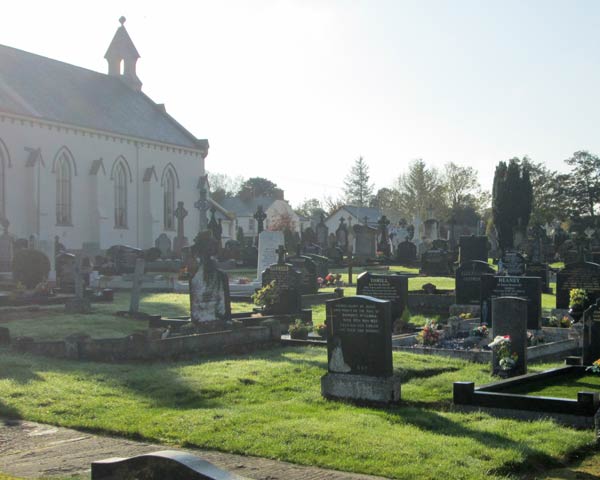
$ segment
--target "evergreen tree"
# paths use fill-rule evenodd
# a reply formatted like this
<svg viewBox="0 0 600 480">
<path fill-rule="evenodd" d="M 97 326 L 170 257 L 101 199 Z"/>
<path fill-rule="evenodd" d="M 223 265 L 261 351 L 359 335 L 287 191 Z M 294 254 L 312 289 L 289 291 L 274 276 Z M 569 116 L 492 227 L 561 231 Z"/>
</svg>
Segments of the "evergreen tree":
<svg viewBox="0 0 600 480">
<path fill-rule="evenodd" d="M 347 203 L 359 207 L 364 207 L 368 205 L 373 192 L 373 184 L 369 184 L 369 178 L 368 167 L 362 156 L 357 159 L 348 175 L 344 181 L 345 186 L 344 191 Z"/>
<path fill-rule="evenodd" d="M 492 218 L 497 231 L 500 247 L 503 251 L 515 247 L 515 239 L 519 236 L 524 239 L 531 214 L 533 197 L 532 188 L 526 157 L 522 161 L 517 158 L 512 158 L 508 165 L 504 162 L 500 162 L 496 168 L 494 179 L 492 197 Z"/>
<path fill-rule="evenodd" d="M 407 218 L 411 218 L 418 214 L 424 220 L 427 211 L 430 207 L 434 207 L 434 214 L 438 216 L 446 210 L 444 198 L 444 188 L 437 170 L 433 168 L 428 168 L 422 159 L 418 159 L 411 162 L 407 173 L 402 175 L 398 178 L 396 186 L 397 193 L 397 199 L 399 214 Z"/>
</svg>

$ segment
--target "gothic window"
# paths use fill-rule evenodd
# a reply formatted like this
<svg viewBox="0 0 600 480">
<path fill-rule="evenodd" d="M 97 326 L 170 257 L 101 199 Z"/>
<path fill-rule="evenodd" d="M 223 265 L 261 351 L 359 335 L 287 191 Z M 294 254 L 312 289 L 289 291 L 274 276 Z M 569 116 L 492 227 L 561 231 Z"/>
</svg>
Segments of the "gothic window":
<svg viewBox="0 0 600 480">
<path fill-rule="evenodd" d="M 175 177 L 172 170 L 167 170 L 164 182 L 164 200 L 163 204 L 164 208 L 164 230 L 174 230 L 175 226 L 175 219 L 174 215 L 175 209 Z"/>
<path fill-rule="evenodd" d="M 62 153 L 56 166 L 56 223 L 59 225 L 72 225 L 72 171 L 70 162 L 66 153 Z"/>
<path fill-rule="evenodd" d="M 114 178 L 114 194 L 115 216 L 115 227 L 120 228 L 127 228 L 127 184 L 128 176 L 124 164 L 120 161 L 116 167 Z"/>
</svg>

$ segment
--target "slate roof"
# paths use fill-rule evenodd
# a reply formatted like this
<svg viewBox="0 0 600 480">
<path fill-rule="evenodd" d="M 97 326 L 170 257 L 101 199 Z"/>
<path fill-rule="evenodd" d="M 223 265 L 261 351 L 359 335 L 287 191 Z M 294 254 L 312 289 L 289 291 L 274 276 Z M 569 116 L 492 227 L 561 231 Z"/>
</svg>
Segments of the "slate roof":
<svg viewBox="0 0 600 480">
<path fill-rule="evenodd" d="M 198 148 L 207 142 L 199 141 L 142 92 L 131 89 L 119 78 L 96 72 L 10 47 L 0 45 L 0 111 L 38 118 L 98 130 L 190 148 Z"/>
<path fill-rule="evenodd" d="M 257 209 L 258 205 L 262 205 L 264 211 L 266 211 L 276 199 L 276 198 L 262 196 L 245 200 L 236 197 L 228 197 L 224 199 L 220 203 L 227 211 L 232 212 L 238 217 L 244 217 L 253 216 Z"/>
<path fill-rule="evenodd" d="M 348 205 L 345 205 L 340 208 L 345 210 L 353 216 L 359 219 L 361 223 L 366 215 L 367 217 L 367 224 L 376 224 L 381 217 L 382 213 L 380 209 L 376 208 L 364 207 L 360 207 Z"/>
</svg>

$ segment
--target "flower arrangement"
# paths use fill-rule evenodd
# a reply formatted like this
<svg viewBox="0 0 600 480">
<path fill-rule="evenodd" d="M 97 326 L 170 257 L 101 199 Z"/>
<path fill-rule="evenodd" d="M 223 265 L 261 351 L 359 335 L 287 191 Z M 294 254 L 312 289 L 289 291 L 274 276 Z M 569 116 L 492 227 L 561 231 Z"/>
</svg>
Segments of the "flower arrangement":
<svg viewBox="0 0 600 480">
<path fill-rule="evenodd" d="M 570 302 L 570 307 L 573 308 L 583 309 L 588 299 L 586 289 L 576 288 L 570 290 L 569 294 Z"/>
<path fill-rule="evenodd" d="M 562 328 L 569 328 L 573 325 L 572 324 L 571 318 L 567 315 L 563 315 L 562 317 L 552 316 L 549 319 L 549 326 L 553 327 Z"/>
<path fill-rule="evenodd" d="M 501 369 L 506 371 L 514 368 L 518 359 L 518 355 L 514 352 L 511 353 L 511 348 L 512 344 L 510 336 L 506 335 L 507 336 L 496 336 L 493 342 L 488 345 L 491 348 L 495 350 L 499 358 L 499 364 Z"/>
<path fill-rule="evenodd" d="M 318 325 L 315 328 L 316 333 L 321 337 L 324 338 L 328 337 L 327 336 L 327 331 L 328 333 L 327 324 L 325 320 L 325 323 Z"/>
<path fill-rule="evenodd" d="M 308 325 L 304 324 L 300 319 L 296 319 L 295 322 L 290 324 L 288 328 L 289 334 L 290 334 L 290 338 L 295 339 L 308 339 L 308 334 L 312 328 Z"/>
<path fill-rule="evenodd" d="M 509 371 L 514 369 L 519 358 L 516 352 L 511 352 L 512 343 L 509 334 L 504 336 L 496 336 L 492 342 L 487 346 L 496 351 L 496 353 L 499 359 L 499 366 L 502 371 Z"/>
<path fill-rule="evenodd" d="M 458 316 L 462 319 L 471 319 L 473 317 L 472 314 L 467 312 L 468 313 L 462 313 Z"/>
<path fill-rule="evenodd" d="M 276 282 L 277 281 L 273 280 L 262 288 L 257 290 L 252 296 L 253 303 L 258 306 L 262 306 L 266 309 L 276 304 L 278 296 L 276 286 Z"/>
<path fill-rule="evenodd" d="M 242 277 L 238 279 L 238 284 L 243 285 L 248 284 L 252 281 L 248 278 L 246 277 Z"/>
<path fill-rule="evenodd" d="M 478 337 L 487 337 L 489 332 L 489 330 L 486 323 L 482 323 L 482 324 L 472 329 L 471 334 L 471 336 Z"/>
<path fill-rule="evenodd" d="M 318 288 L 322 288 L 324 285 L 324 279 L 321 277 L 317 277 L 317 280 Z"/>
<path fill-rule="evenodd" d="M 596 374 L 600 374 L 600 359 L 598 359 L 592 363 L 592 365 L 587 367 L 586 370 L 586 371 L 590 371 L 592 373 Z"/>
<path fill-rule="evenodd" d="M 539 335 L 537 335 L 532 331 L 528 331 L 527 334 L 527 345 L 530 346 L 534 346 L 545 342 L 545 338 L 544 338 L 543 334 Z"/>
<path fill-rule="evenodd" d="M 427 320 L 426 324 L 419 333 L 416 338 L 418 343 L 427 346 L 434 346 L 439 342 L 440 338 L 440 333 L 438 330 L 438 325 L 431 320 Z"/>
<path fill-rule="evenodd" d="M 182 281 L 189 280 L 189 272 L 187 266 L 183 266 L 179 271 L 178 276 L 178 280 Z"/>
</svg>

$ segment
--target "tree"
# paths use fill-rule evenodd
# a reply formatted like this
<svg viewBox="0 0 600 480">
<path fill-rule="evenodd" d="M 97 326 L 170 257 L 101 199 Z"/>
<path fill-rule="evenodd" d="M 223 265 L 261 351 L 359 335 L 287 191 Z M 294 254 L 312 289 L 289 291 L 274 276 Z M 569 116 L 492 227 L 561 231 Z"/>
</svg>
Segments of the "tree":
<svg viewBox="0 0 600 480">
<path fill-rule="evenodd" d="M 565 205 L 568 209 L 568 213 L 572 216 L 590 216 L 592 223 L 595 221 L 595 212 L 596 206 L 600 201 L 600 158 L 586 151 L 577 151 L 569 158 L 564 161 L 573 168 L 567 178 L 563 177 L 566 182 L 562 184 L 563 189 L 561 191 L 565 193 L 568 199 Z"/>
<path fill-rule="evenodd" d="M 433 206 L 435 211 L 439 214 L 445 210 L 444 189 L 438 171 L 432 168 L 430 170 L 422 159 L 415 159 L 409 166 L 408 172 L 399 176 L 396 185 L 398 208 L 401 215 L 407 218 L 411 218 L 418 214 L 423 219 L 430 206 Z"/>
<path fill-rule="evenodd" d="M 237 195 L 244 180 L 241 176 L 232 177 L 226 174 L 220 173 L 214 173 L 208 172 L 208 177 L 211 193 L 211 197 L 217 202 L 221 202 L 225 197 Z"/>
<path fill-rule="evenodd" d="M 565 185 L 565 180 L 558 175 L 556 171 L 549 170 L 546 166 L 539 162 L 534 162 L 526 157 L 523 159 L 529 171 L 532 187 L 532 210 L 530 223 L 534 225 L 544 225 L 552 222 L 556 220 L 563 220 L 566 216 L 566 205 L 565 192 L 561 185 Z"/>
<path fill-rule="evenodd" d="M 299 205 L 294 209 L 295 213 L 296 213 L 305 217 L 312 217 L 318 215 L 322 212 L 325 212 L 319 200 L 315 198 L 306 199 Z"/>
<path fill-rule="evenodd" d="M 329 196 L 324 196 L 322 204 L 324 209 L 327 215 L 330 215 L 336 211 L 340 208 L 345 205 L 344 198 L 336 198 Z"/>
<path fill-rule="evenodd" d="M 356 160 L 349 173 L 344 181 L 345 186 L 344 191 L 347 203 L 355 206 L 362 207 L 367 206 L 372 195 L 373 191 L 373 185 L 369 183 L 368 167 L 362 156 Z"/>
<path fill-rule="evenodd" d="M 525 238 L 527 226 L 530 218 L 532 207 L 532 187 L 526 157 L 522 160 L 516 158 L 510 159 L 508 165 L 503 161 L 498 164 L 495 171 L 492 198 L 492 210 L 493 222 L 496 227 L 500 247 L 503 251 L 514 247 L 516 242 L 519 247 L 519 237 Z"/>
<path fill-rule="evenodd" d="M 398 199 L 397 191 L 391 188 L 384 187 L 379 189 L 375 195 L 371 197 L 370 201 L 369 206 L 373 208 L 378 208 L 384 212 L 385 214 L 389 216 L 387 212 L 391 212 L 397 210 L 397 203 Z"/>
<path fill-rule="evenodd" d="M 463 167 L 450 162 L 445 165 L 444 169 L 444 173 L 441 180 L 448 209 L 444 217 L 453 225 L 476 225 L 480 219 L 481 215 L 489 203 L 490 198 L 489 193 L 480 190 L 480 185 L 478 181 L 478 172 L 472 167 Z"/>
<path fill-rule="evenodd" d="M 259 177 L 253 177 L 246 180 L 241 184 L 238 196 L 246 199 L 259 197 L 263 196 L 268 197 L 275 197 L 282 194 L 282 192 L 275 183 L 265 178 Z"/>
</svg>

